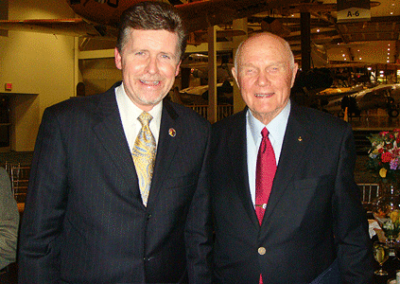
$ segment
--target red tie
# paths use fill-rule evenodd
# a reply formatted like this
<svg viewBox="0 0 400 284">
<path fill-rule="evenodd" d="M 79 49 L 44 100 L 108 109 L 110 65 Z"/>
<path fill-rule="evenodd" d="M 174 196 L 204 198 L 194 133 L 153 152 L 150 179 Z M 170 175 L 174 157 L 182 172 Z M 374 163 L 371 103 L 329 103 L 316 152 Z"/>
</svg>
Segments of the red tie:
<svg viewBox="0 0 400 284">
<path fill-rule="evenodd" d="M 269 132 L 265 127 L 261 133 L 263 138 L 260 146 L 257 158 L 256 173 L 256 212 L 260 225 L 261 225 L 264 215 L 267 203 L 270 195 L 274 177 L 276 170 L 276 161 L 274 152 L 270 141 L 268 137 Z M 263 282 L 261 275 L 260 276 L 259 284 L 262 284 Z"/>
<path fill-rule="evenodd" d="M 260 225 L 261 225 L 270 194 L 276 170 L 276 161 L 274 152 L 270 141 L 268 138 L 269 131 L 265 128 L 264 128 L 261 133 L 263 137 L 260 146 L 257 159 L 256 174 L 256 213 L 259 220 Z"/>
</svg>

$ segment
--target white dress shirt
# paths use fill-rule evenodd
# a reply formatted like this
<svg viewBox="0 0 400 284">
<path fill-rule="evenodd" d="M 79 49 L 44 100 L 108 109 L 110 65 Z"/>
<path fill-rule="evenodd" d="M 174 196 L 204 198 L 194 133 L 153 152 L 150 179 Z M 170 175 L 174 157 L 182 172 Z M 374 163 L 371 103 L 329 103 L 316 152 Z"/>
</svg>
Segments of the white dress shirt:
<svg viewBox="0 0 400 284">
<path fill-rule="evenodd" d="M 267 125 L 265 125 L 253 116 L 252 112 L 248 109 L 246 116 L 247 162 L 248 170 L 249 184 L 253 205 L 255 205 L 256 179 L 256 168 L 258 151 L 262 140 L 261 130 L 266 126 L 269 133 L 268 139 L 269 138 L 273 148 L 277 165 L 278 165 L 283 142 L 283 141 L 290 112 L 290 100 L 282 111 Z"/>
<path fill-rule="evenodd" d="M 142 126 L 138 118 L 143 111 L 130 100 L 125 91 L 123 83 L 115 89 L 116 99 L 124 131 L 129 147 L 132 151 L 136 138 Z M 162 101 L 153 107 L 148 113 L 151 114 L 153 118 L 150 123 L 150 129 L 153 135 L 156 142 L 156 148 L 158 143 L 161 121 L 162 111 Z"/>
</svg>

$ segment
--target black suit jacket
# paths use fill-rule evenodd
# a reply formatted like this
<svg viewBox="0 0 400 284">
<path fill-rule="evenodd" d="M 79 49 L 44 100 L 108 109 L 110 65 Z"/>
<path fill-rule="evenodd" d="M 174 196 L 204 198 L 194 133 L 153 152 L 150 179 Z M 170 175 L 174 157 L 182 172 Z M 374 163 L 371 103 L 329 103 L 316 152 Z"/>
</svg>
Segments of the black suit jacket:
<svg viewBox="0 0 400 284">
<path fill-rule="evenodd" d="M 133 160 L 124 134 L 113 87 L 104 94 L 65 101 L 49 108 L 45 111 L 35 147 L 26 207 L 21 232 L 19 255 L 19 283 L 25 283 L 180 283 L 187 282 L 187 274 L 192 283 L 209 282 L 210 274 L 207 261 L 210 256 L 210 236 L 208 172 L 208 152 L 210 133 L 210 124 L 194 112 L 182 106 L 165 101 L 163 105 L 161 125 L 154 172 L 147 208 L 142 202 Z M 170 129 L 175 129 L 176 136 L 168 134 Z"/>
<path fill-rule="evenodd" d="M 372 275 L 372 262 L 367 220 L 362 208 L 359 190 L 353 179 L 355 156 L 353 136 L 349 125 L 331 115 L 292 104 L 279 162 L 271 194 L 261 227 L 257 219 L 250 195 L 247 166 L 246 133 L 246 110 L 213 125 L 211 149 L 211 195 L 216 234 L 213 255 L 215 283 L 257 283 L 261 272 L 265 283 L 272 284 L 276 283 L 289 284 L 311 282 L 330 267 L 337 257 L 342 282 L 332 282 L 331 279 L 338 279 L 337 275 L 330 277 L 322 277 L 327 281 L 317 283 L 368 283 Z"/>
</svg>

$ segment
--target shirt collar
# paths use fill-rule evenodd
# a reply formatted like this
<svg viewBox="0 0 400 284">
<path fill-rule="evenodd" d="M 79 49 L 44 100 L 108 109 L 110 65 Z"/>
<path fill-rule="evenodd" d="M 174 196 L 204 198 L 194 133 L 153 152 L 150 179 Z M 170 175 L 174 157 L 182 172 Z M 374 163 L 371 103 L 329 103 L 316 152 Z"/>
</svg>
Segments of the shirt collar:
<svg viewBox="0 0 400 284">
<path fill-rule="evenodd" d="M 138 106 L 133 103 L 126 93 L 125 88 L 123 82 L 121 85 L 117 87 L 115 91 L 117 96 L 121 103 L 119 104 L 121 116 L 123 120 L 128 121 L 135 123 L 137 119 L 143 111 Z M 152 115 L 153 119 L 152 119 L 151 123 L 155 123 L 156 125 L 160 125 L 161 121 L 162 109 L 163 104 L 161 100 L 161 102 L 154 106 L 148 113 Z"/>
<path fill-rule="evenodd" d="M 253 139 L 256 144 L 262 139 L 261 132 L 264 127 L 267 127 L 269 134 L 269 139 L 278 142 L 282 145 L 290 112 L 291 107 L 291 103 L 289 99 L 289 101 L 282 111 L 267 125 L 265 125 L 260 121 L 253 116 L 253 115 L 249 108 L 247 114 L 248 118 L 248 122 Z"/>
</svg>

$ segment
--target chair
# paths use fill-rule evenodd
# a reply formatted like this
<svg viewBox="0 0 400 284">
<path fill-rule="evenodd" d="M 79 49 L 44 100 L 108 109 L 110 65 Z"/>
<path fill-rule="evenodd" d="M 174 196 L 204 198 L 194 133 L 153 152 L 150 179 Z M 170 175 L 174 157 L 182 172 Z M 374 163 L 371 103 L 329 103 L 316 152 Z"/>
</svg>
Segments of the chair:
<svg viewBox="0 0 400 284">
<path fill-rule="evenodd" d="M 380 191 L 379 184 L 377 183 L 358 183 L 358 185 L 361 191 L 362 203 L 364 207 L 367 211 L 371 211 L 376 201 L 380 196 Z"/>
<path fill-rule="evenodd" d="M 9 170 L 11 180 L 11 184 L 13 195 L 17 202 L 19 211 L 22 212 L 24 208 L 25 201 L 28 188 L 29 178 L 31 167 L 29 166 L 22 166 L 18 163 L 19 164 L 12 165 L 12 164 L 7 166 L 7 170 Z"/>
</svg>

